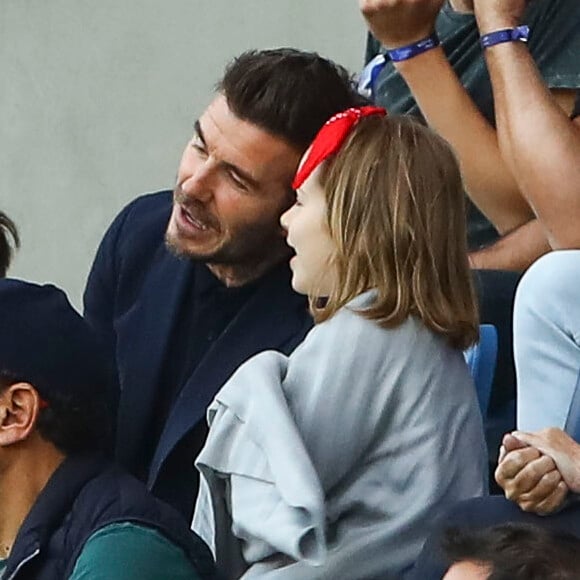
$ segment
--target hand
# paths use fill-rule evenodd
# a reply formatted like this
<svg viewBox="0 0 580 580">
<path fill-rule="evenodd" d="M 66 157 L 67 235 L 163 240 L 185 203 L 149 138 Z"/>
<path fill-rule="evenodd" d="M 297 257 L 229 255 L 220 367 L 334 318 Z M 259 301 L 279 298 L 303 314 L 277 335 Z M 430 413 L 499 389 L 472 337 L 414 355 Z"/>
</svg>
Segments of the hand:
<svg viewBox="0 0 580 580">
<path fill-rule="evenodd" d="M 515 502 L 522 510 L 544 515 L 553 512 L 561 506 L 568 492 L 568 487 L 557 469 L 554 461 L 550 456 L 544 455 L 537 449 L 512 435 L 506 435 L 504 438 L 498 466 L 495 473 L 495 478 L 497 482 L 504 491 L 506 498 Z"/>
<path fill-rule="evenodd" d="M 500 448 L 498 460 L 498 464 L 502 462 L 508 452 L 515 451 L 513 450 L 529 447 L 529 445 L 521 441 L 509 433 L 504 436 L 501 447 Z"/>
<path fill-rule="evenodd" d="M 502 29 L 515 27 L 519 25 L 529 0 L 474 0 L 474 9 L 479 29 L 481 35 L 486 34 L 490 32 Z"/>
<path fill-rule="evenodd" d="M 418 41 L 433 33 L 437 16 L 445 0 L 359 0 L 359 6 L 371 32 L 384 46 L 391 49 L 407 45 Z"/>
<path fill-rule="evenodd" d="M 525 444 L 530 445 L 537 449 L 542 453 L 552 458 L 563 479 L 571 491 L 575 493 L 580 493 L 580 445 L 573 440 L 569 435 L 562 430 L 557 428 L 550 428 L 534 433 L 513 432 L 513 436 Z"/>
</svg>

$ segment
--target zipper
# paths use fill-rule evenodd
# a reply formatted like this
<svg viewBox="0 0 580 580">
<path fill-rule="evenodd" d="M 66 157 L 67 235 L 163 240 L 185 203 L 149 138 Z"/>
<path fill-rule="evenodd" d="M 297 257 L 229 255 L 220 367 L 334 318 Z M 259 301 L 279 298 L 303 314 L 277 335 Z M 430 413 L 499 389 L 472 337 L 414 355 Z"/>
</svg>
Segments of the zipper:
<svg viewBox="0 0 580 580">
<path fill-rule="evenodd" d="M 15 578 L 22 568 L 24 566 L 40 553 L 40 549 L 38 547 L 35 551 L 25 558 L 19 562 L 19 563 L 12 574 L 7 578 L 4 580 L 12 580 Z"/>
</svg>

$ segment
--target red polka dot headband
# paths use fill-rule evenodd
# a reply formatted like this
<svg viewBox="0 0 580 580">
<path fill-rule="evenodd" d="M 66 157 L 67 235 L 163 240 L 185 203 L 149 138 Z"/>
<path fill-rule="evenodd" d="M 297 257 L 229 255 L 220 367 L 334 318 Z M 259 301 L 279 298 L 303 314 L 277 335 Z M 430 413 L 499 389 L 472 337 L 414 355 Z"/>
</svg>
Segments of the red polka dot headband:
<svg viewBox="0 0 580 580">
<path fill-rule="evenodd" d="M 316 136 L 312 143 L 308 154 L 297 173 L 292 184 L 293 189 L 298 189 L 319 165 L 329 157 L 338 151 L 346 139 L 351 130 L 362 118 L 374 115 L 384 116 L 387 112 L 383 107 L 365 106 L 358 108 L 350 108 L 335 115 L 325 123 Z"/>
</svg>

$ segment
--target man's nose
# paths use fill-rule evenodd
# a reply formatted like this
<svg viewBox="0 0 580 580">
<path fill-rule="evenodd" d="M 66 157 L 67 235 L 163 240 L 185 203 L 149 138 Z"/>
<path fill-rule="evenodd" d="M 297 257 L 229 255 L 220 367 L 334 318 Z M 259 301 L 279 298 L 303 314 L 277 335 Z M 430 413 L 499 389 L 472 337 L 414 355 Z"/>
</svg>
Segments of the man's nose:
<svg viewBox="0 0 580 580">
<path fill-rule="evenodd" d="M 182 181 L 181 186 L 182 191 L 189 197 L 195 198 L 200 201 L 208 201 L 213 195 L 215 171 L 207 162 L 198 166 Z"/>
</svg>

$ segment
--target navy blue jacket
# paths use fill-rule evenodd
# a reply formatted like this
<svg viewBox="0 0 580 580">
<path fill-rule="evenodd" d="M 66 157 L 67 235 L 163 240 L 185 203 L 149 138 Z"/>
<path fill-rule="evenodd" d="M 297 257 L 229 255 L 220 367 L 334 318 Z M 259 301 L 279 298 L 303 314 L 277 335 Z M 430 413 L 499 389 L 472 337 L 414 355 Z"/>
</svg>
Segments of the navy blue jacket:
<svg viewBox="0 0 580 580">
<path fill-rule="evenodd" d="M 190 531 L 187 524 L 177 512 L 150 494 L 142 483 L 104 459 L 84 457 L 70 457 L 59 466 L 43 490 L 23 523 L 7 560 L 3 578 L 14 580 L 64 580 L 71 575 L 78 557 L 88 539 L 98 530 L 112 523 L 130 522 L 157 530 L 175 544 L 183 549 L 198 572 L 200 577 L 206 579 L 214 578 L 214 567 L 212 557 L 208 547 Z"/>
<path fill-rule="evenodd" d="M 178 259 L 165 248 L 164 237 L 172 206 L 172 192 L 166 191 L 140 197 L 128 205 L 113 222 L 100 245 L 85 291 L 85 316 L 115 357 L 121 390 L 116 447 L 118 460 L 130 470 L 134 472 L 141 445 L 152 423 L 167 349 L 171 347 L 171 335 L 184 296 L 191 291 L 192 270 L 200 265 L 190 260 Z M 167 479 L 179 477 L 180 469 L 191 469 L 191 463 L 184 465 L 170 459 L 180 441 L 205 418 L 206 409 L 216 393 L 242 362 L 268 348 L 289 354 L 302 340 L 312 324 L 304 298 L 291 289 L 289 267 L 280 267 L 279 273 L 258 289 L 207 352 L 189 378 L 170 411 L 149 467 L 148 485 L 154 492 Z"/>
</svg>

